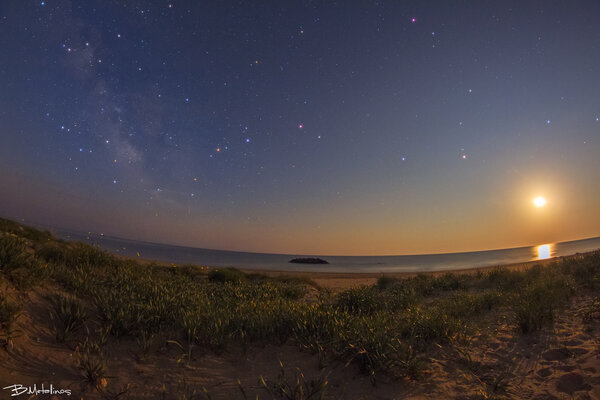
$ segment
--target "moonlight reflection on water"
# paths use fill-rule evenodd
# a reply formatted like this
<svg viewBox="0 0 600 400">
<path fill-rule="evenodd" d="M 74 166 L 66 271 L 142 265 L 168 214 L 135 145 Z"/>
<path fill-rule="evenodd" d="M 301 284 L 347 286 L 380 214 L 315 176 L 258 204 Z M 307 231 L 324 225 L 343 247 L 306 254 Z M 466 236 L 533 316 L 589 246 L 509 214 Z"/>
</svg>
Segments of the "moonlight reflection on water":
<svg viewBox="0 0 600 400">
<path fill-rule="evenodd" d="M 552 250 L 552 245 L 550 244 L 545 244 L 537 247 L 538 257 L 539 260 L 546 259 L 550 258 L 552 255 L 551 256 Z"/>
</svg>

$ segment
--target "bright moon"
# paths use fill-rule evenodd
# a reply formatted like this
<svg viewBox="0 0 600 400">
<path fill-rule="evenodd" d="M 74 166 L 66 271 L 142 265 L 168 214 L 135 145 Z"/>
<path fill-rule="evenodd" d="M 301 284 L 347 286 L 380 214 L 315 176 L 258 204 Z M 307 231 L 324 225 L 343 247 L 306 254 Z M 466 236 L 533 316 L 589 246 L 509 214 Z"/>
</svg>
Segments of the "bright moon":
<svg viewBox="0 0 600 400">
<path fill-rule="evenodd" d="M 541 196 L 537 196 L 533 201 L 534 205 L 537 207 L 542 207 L 546 205 L 546 199 L 543 197 Z"/>
</svg>

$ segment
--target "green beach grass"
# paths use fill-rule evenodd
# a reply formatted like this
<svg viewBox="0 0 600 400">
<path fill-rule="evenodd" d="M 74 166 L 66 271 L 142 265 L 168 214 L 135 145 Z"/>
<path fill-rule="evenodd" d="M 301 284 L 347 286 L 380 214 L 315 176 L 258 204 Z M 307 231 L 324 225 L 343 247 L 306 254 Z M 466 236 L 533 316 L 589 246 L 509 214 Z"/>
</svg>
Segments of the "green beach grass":
<svg viewBox="0 0 600 400">
<path fill-rule="evenodd" d="M 514 323 L 519 334 L 530 334 L 551 325 L 557 314 L 575 292 L 583 290 L 598 294 L 600 288 L 600 252 L 594 252 L 519 271 L 498 268 L 466 274 L 421 275 L 399 279 L 382 275 L 375 286 L 360 286 L 338 292 L 322 290 L 308 279 L 288 278 L 271 278 L 258 274 L 249 274 L 233 268 L 220 269 L 195 266 L 166 266 L 119 258 L 88 244 L 66 242 L 55 238 L 50 234 L 0 218 L 0 277 L 21 292 L 40 285 L 52 285 L 61 293 L 48 297 L 48 324 L 54 330 L 57 342 L 78 341 L 78 367 L 86 380 L 96 386 L 106 376 L 106 361 L 103 357 L 103 347 L 108 340 L 135 340 L 140 359 L 151 350 L 151 342 L 157 338 L 181 349 L 181 363 L 189 362 L 196 350 L 243 352 L 255 345 L 292 343 L 304 351 L 317 354 L 324 360 L 339 360 L 355 367 L 375 383 L 381 374 L 398 378 L 419 379 L 428 368 L 428 354 L 432 348 L 466 342 L 483 317 L 502 312 Z M 0 337 L 8 341 L 20 306 L 0 293 Z M 263 380 L 266 391 L 275 392 L 274 383 Z M 315 385 L 324 390 L 326 381 Z M 296 378 L 298 385 L 307 384 Z"/>
</svg>

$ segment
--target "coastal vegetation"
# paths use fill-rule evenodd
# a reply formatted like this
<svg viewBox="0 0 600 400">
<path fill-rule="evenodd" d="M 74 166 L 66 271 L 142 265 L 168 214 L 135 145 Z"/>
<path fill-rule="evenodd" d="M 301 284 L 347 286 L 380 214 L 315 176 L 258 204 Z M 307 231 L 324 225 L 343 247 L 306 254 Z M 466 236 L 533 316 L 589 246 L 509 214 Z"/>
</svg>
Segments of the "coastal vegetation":
<svg viewBox="0 0 600 400">
<path fill-rule="evenodd" d="M 382 275 L 375 286 L 360 285 L 336 292 L 318 285 L 310 279 L 249 273 L 232 268 L 213 268 L 189 265 L 169 266 L 116 257 L 92 245 L 62 241 L 45 232 L 2 219 L 0 223 L 0 336 L 9 354 L 14 351 L 15 328 L 31 298 L 39 298 L 35 323 L 47 328 L 56 344 L 73 350 L 72 368 L 79 372 L 84 391 L 100 396 L 121 393 L 126 398 L 129 388 L 112 388 L 111 364 L 118 365 L 110 350 L 125 343 L 139 363 L 159 354 L 175 354 L 179 365 L 192 365 L 200 354 L 238 354 L 242 357 L 253 348 L 268 346 L 293 346 L 305 354 L 314 355 L 323 374 L 307 380 L 300 368 L 290 375 L 283 367 L 276 377 L 256 377 L 258 385 L 247 387 L 239 382 L 238 398 L 287 398 L 292 399 L 325 398 L 336 393 L 324 376 L 329 365 L 343 365 L 366 377 L 373 386 L 393 380 L 420 382 L 432 374 L 432 362 L 443 355 L 458 363 L 481 383 L 481 398 L 501 398 L 507 394 L 507 382 L 495 371 L 486 371 L 470 358 L 469 343 L 475 335 L 492 335 L 498 320 L 508 325 L 515 336 L 534 335 L 551 328 L 557 317 L 575 295 L 584 295 L 592 299 L 589 307 L 582 311 L 584 320 L 598 322 L 598 295 L 600 291 L 600 251 L 519 270 L 497 268 L 465 273 L 425 274 L 401 278 Z M 180 382 L 175 398 L 215 398 L 219 389 L 192 388 Z"/>
</svg>

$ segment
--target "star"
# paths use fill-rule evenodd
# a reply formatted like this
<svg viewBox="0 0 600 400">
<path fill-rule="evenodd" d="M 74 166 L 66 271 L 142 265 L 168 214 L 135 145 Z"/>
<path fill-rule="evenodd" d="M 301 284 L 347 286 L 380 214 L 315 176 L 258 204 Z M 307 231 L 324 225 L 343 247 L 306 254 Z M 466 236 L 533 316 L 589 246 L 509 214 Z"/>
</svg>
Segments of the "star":
<svg viewBox="0 0 600 400">
<path fill-rule="evenodd" d="M 299 124 L 298 127 L 300 129 L 304 128 L 303 127 L 303 124 Z"/>
<path fill-rule="evenodd" d="M 551 122 L 550 120 L 547 120 L 546 123 L 547 124 L 549 125 Z"/>
<path fill-rule="evenodd" d="M 415 23 L 416 22 L 416 18 L 413 17 L 411 20 L 412 23 Z"/>
</svg>

